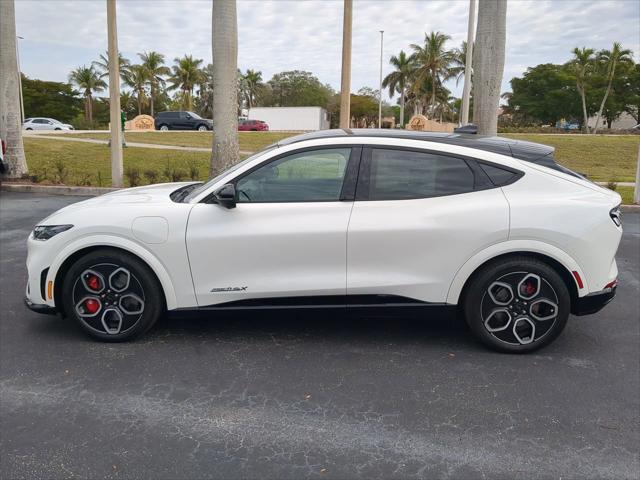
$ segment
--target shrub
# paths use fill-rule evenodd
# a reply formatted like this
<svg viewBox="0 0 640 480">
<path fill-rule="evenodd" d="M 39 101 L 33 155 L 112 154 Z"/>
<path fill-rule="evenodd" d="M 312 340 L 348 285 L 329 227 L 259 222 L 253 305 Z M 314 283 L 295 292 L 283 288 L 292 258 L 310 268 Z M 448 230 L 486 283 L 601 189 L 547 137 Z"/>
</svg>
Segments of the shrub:
<svg viewBox="0 0 640 480">
<path fill-rule="evenodd" d="M 140 185 L 141 177 L 140 169 L 137 167 L 127 167 L 124 173 L 128 180 L 130 187 L 135 187 Z"/>
<path fill-rule="evenodd" d="M 193 160 L 191 160 L 188 165 L 189 169 L 189 178 L 192 180 L 198 180 L 199 178 L 199 170 L 197 162 Z"/>
<path fill-rule="evenodd" d="M 158 177 L 159 175 L 157 171 L 153 169 L 148 169 L 144 171 L 144 176 L 150 184 L 152 184 L 157 183 Z"/>
<path fill-rule="evenodd" d="M 607 188 L 611 190 L 616 191 L 618 187 L 618 185 L 616 181 L 609 181 L 606 186 Z"/>
<path fill-rule="evenodd" d="M 55 168 L 55 172 L 54 177 L 55 182 L 62 184 L 65 184 L 69 176 L 69 172 L 63 160 L 59 159 L 54 164 Z"/>
<path fill-rule="evenodd" d="M 80 185 L 85 186 L 91 186 L 93 182 L 92 181 L 92 175 L 89 173 L 82 173 L 79 182 Z"/>
<path fill-rule="evenodd" d="M 103 179 L 100 171 L 98 169 L 97 176 L 97 185 L 98 187 L 102 187 L 103 185 Z"/>
<path fill-rule="evenodd" d="M 172 171 L 172 175 L 171 179 L 173 182 L 177 182 L 182 181 L 186 178 L 188 178 L 188 175 L 186 171 L 182 169 L 175 169 Z"/>
</svg>

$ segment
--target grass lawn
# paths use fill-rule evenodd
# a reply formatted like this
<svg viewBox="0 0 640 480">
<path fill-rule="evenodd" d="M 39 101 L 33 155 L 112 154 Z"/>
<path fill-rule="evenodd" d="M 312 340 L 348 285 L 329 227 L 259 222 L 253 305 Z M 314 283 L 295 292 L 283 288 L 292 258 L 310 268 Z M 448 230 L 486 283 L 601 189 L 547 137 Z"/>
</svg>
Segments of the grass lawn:
<svg viewBox="0 0 640 480">
<path fill-rule="evenodd" d="M 211 148 L 213 136 L 212 132 L 170 132 L 125 132 L 125 137 L 128 142 L 132 142 L 190 147 L 207 148 Z M 289 132 L 240 132 L 239 136 L 240 150 L 255 152 L 282 139 L 296 134 Z M 109 140 L 109 132 L 104 133 L 76 133 L 64 134 L 65 137 L 88 138 L 92 139 Z"/>
<path fill-rule="evenodd" d="M 621 195 L 622 199 L 622 204 L 629 205 L 633 204 L 633 199 L 634 187 L 626 186 L 618 186 L 615 191 Z"/>
<path fill-rule="evenodd" d="M 640 135 L 627 135 L 621 136 L 603 135 L 597 136 L 573 135 L 501 134 L 501 136 L 550 145 L 556 148 L 555 158 L 557 162 L 580 173 L 584 173 L 593 181 L 635 182 L 635 177 Z"/>
<path fill-rule="evenodd" d="M 36 181 L 50 184 L 61 183 L 73 185 L 111 186 L 110 150 L 106 145 L 27 138 L 23 139 L 30 176 Z M 124 148 L 124 169 L 139 169 L 140 184 L 144 184 L 194 178 L 204 180 L 208 177 L 210 154 L 203 152 L 188 152 L 140 148 Z M 153 182 L 143 174 L 147 171 L 153 171 L 157 174 Z M 130 181 L 125 174 L 124 185 L 130 185 Z"/>
</svg>

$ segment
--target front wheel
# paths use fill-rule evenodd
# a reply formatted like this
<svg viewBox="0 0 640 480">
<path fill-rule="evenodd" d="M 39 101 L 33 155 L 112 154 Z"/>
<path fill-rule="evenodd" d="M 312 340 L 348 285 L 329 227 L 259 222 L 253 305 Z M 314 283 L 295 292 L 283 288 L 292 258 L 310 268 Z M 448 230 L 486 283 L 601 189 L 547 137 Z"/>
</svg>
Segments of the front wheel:
<svg viewBox="0 0 640 480">
<path fill-rule="evenodd" d="M 493 262 L 487 265 L 474 276 L 465 290 L 463 305 L 466 320 L 474 334 L 487 346 L 498 351 L 513 353 L 526 353 L 547 345 L 560 335 L 566 325 L 570 310 L 570 295 L 566 285 L 558 273 L 548 265 L 538 260 L 526 257 L 517 257 L 506 260 Z"/>
<path fill-rule="evenodd" d="M 208 129 L 205 125 L 202 125 L 198 126 L 197 130 L 202 132 L 204 131 L 208 131 Z"/>
<path fill-rule="evenodd" d="M 76 320 L 84 331 L 98 340 L 114 342 L 130 340 L 148 331 L 164 311 L 164 300 L 159 282 L 149 267 L 137 258 L 125 252 L 108 249 L 100 249 L 83 256 L 73 264 L 64 277 L 62 289 L 62 299 L 65 312 Z"/>
</svg>

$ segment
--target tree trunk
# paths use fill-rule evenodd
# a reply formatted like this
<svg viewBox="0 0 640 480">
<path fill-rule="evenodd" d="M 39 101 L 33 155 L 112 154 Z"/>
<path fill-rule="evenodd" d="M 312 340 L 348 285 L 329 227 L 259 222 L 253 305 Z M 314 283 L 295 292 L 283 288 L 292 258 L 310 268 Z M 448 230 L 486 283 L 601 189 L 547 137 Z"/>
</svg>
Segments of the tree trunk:
<svg viewBox="0 0 640 480">
<path fill-rule="evenodd" d="M 22 136 L 22 125 L 20 108 L 19 83 L 19 74 L 17 60 L 14 0 L 0 0 L 0 137 L 6 141 L 6 155 L 4 159 L 6 166 L 5 178 L 20 178 L 29 173 L 25 157 Z"/>
<path fill-rule="evenodd" d="M 137 94 L 137 101 L 138 111 L 138 115 L 140 115 L 143 113 L 141 112 L 142 106 L 142 100 L 141 91 L 138 91 Z"/>
<path fill-rule="evenodd" d="M 579 88 L 579 92 L 581 96 L 584 124 L 583 128 L 585 132 L 585 133 L 589 134 L 588 117 L 588 116 L 586 108 L 586 94 L 584 88 Z"/>
<path fill-rule="evenodd" d="M 213 127 L 214 133 L 211 162 L 210 175 L 214 176 L 239 161 L 237 102 L 238 94 L 237 67 L 237 52 L 238 48 L 237 25 L 236 0 L 213 0 L 212 22 L 213 36 L 212 46 L 213 56 Z"/>
<path fill-rule="evenodd" d="M 150 90 L 150 116 L 154 117 L 154 100 L 155 92 L 154 83 L 152 80 Z"/>
<path fill-rule="evenodd" d="M 608 83 L 607 88 L 596 117 L 596 121 L 594 126 L 593 133 L 596 134 L 598 130 L 600 121 L 605 104 L 611 89 L 612 83 L 615 73 L 616 65 L 616 61 L 614 60 Z"/>
<path fill-rule="evenodd" d="M 405 102 L 405 89 L 403 85 L 401 93 L 400 118 L 400 126 L 404 128 L 404 122 Z"/>
<path fill-rule="evenodd" d="M 474 75 L 474 110 L 473 114 L 474 122 L 478 128 L 478 134 L 485 135 L 496 135 L 500 90 L 504 70 L 505 50 L 507 0 L 479 0 L 476 39 L 473 53 Z"/>
<path fill-rule="evenodd" d="M 92 122 L 92 97 L 90 93 L 88 97 L 87 96 L 88 106 L 89 122 Z"/>
<path fill-rule="evenodd" d="M 436 93 L 436 79 L 435 72 L 432 72 L 432 89 L 430 113 L 430 118 L 435 120 L 435 115 Z"/>
</svg>

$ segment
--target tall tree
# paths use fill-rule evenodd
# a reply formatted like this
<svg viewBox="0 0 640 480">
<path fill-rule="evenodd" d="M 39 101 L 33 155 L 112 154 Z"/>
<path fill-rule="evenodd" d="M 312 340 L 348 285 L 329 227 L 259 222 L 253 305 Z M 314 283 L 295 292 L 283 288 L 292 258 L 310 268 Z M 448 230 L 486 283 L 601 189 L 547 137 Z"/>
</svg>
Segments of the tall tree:
<svg viewBox="0 0 640 480">
<path fill-rule="evenodd" d="M 628 49 L 622 49 L 621 44 L 617 42 L 614 42 L 612 50 L 604 50 L 598 53 L 598 57 L 597 59 L 606 74 L 607 86 L 597 115 L 593 133 L 597 133 L 605 104 L 610 93 L 613 81 L 619 64 L 627 64 L 632 63 L 632 52 Z"/>
<path fill-rule="evenodd" d="M 213 76 L 214 80 L 213 101 L 213 121 L 214 137 L 213 141 L 210 173 L 211 177 L 239 161 L 238 128 L 237 106 L 238 102 L 238 79 L 237 58 L 238 48 L 236 0 L 213 0 L 212 17 L 212 28 Z"/>
<path fill-rule="evenodd" d="M 192 96 L 194 87 L 201 82 L 202 74 L 200 67 L 203 61 L 202 59 L 194 59 L 192 55 L 186 55 L 183 57 L 174 59 L 175 64 L 172 67 L 172 75 L 169 79 L 171 84 L 169 89 L 180 89 L 183 94 L 187 110 L 193 110 Z"/>
<path fill-rule="evenodd" d="M 402 49 L 397 56 L 393 55 L 390 59 L 390 64 L 394 67 L 394 71 L 390 73 L 383 79 L 382 86 L 389 89 L 389 96 L 392 97 L 396 91 L 400 94 L 400 127 L 404 126 L 405 99 L 406 95 L 406 89 L 413 71 L 412 63 L 410 59 Z"/>
<path fill-rule="evenodd" d="M 431 85 L 430 109 L 432 114 L 436 107 L 437 90 L 441 87 L 443 82 L 453 77 L 454 73 L 451 69 L 451 65 L 455 57 L 454 52 L 446 49 L 445 44 L 451 37 L 440 32 L 432 32 L 425 35 L 424 41 L 423 45 L 411 44 L 413 52 L 411 59 L 415 64 L 415 87 L 419 89 L 424 83 L 429 82 Z"/>
<path fill-rule="evenodd" d="M 7 170 L 4 175 L 8 178 L 20 178 L 29 173 L 25 157 L 22 136 L 22 127 L 19 98 L 19 75 L 17 59 L 15 22 L 15 9 L 14 0 L 1 0 L 0 5 L 0 137 L 5 140 L 7 149 L 5 158 L 7 166 Z"/>
<path fill-rule="evenodd" d="M 575 47 L 572 52 L 575 57 L 570 61 L 569 66 L 572 73 L 575 77 L 576 87 L 581 98 L 583 117 L 583 129 L 588 135 L 589 131 L 587 107 L 586 102 L 586 91 L 590 78 L 589 78 L 594 69 L 594 49 L 582 47 L 582 49 Z"/>
<path fill-rule="evenodd" d="M 125 81 L 126 85 L 134 90 L 136 96 L 138 115 L 142 115 L 142 106 L 146 103 L 145 92 L 145 88 L 150 79 L 149 70 L 143 65 L 132 65 Z"/>
<path fill-rule="evenodd" d="M 51 117 L 66 122 L 71 122 L 81 110 L 83 101 L 77 97 L 78 91 L 74 90 L 70 84 L 50 81 L 46 81 L 35 79 L 31 79 L 23 75 L 22 78 L 23 98 L 25 111 L 25 116 Z"/>
<path fill-rule="evenodd" d="M 150 51 L 137 54 L 142 62 L 142 64 L 147 71 L 150 90 L 150 115 L 154 117 L 154 104 L 158 87 L 166 85 L 164 77 L 169 75 L 171 72 L 169 68 L 164 65 L 165 60 L 165 56 L 155 51 Z"/>
<path fill-rule="evenodd" d="M 100 72 L 100 78 L 107 78 L 109 75 L 109 67 L 108 52 L 105 52 L 105 54 L 100 54 L 98 60 L 92 62 L 92 66 Z M 122 81 L 125 81 L 128 74 L 131 65 L 130 61 L 126 58 L 118 51 L 118 56 L 119 74 Z"/>
<path fill-rule="evenodd" d="M 334 92 L 329 85 L 323 85 L 318 78 L 314 76 L 311 72 L 295 70 L 277 73 L 267 82 L 270 90 L 262 103 L 265 106 L 319 106 L 326 108 Z"/>
<path fill-rule="evenodd" d="M 249 109 L 253 108 L 256 104 L 256 100 L 260 94 L 262 90 L 263 86 L 262 79 L 262 72 L 248 69 L 243 76 L 245 91 L 245 95 Z"/>
<path fill-rule="evenodd" d="M 93 66 L 81 66 L 74 70 L 69 75 L 69 81 L 77 86 L 82 90 L 85 100 L 85 119 L 91 122 L 93 119 L 93 92 L 101 91 L 105 89 L 107 85 L 101 78 L 99 74 L 94 68 Z"/>
<path fill-rule="evenodd" d="M 504 69 L 506 30 L 506 18 L 507 0 L 479 0 L 476 39 L 473 51 L 474 79 L 473 89 L 474 95 L 474 121 L 478 129 L 478 134 L 497 135 L 497 122 L 501 83 Z"/>
</svg>

